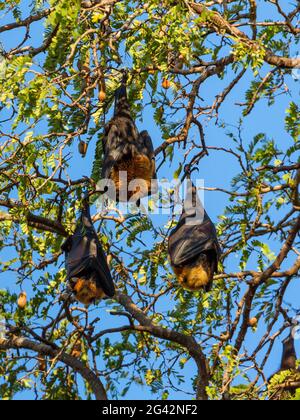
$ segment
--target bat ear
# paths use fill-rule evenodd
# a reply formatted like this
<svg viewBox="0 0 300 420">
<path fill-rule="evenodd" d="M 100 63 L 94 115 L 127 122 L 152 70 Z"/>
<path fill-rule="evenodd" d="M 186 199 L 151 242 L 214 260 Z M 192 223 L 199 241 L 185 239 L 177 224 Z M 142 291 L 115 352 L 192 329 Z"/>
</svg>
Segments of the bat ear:
<svg viewBox="0 0 300 420">
<path fill-rule="evenodd" d="M 61 250 L 65 252 L 69 252 L 71 250 L 72 246 L 72 237 L 70 237 L 72 236 L 68 237 L 66 241 L 61 245 Z"/>
</svg>

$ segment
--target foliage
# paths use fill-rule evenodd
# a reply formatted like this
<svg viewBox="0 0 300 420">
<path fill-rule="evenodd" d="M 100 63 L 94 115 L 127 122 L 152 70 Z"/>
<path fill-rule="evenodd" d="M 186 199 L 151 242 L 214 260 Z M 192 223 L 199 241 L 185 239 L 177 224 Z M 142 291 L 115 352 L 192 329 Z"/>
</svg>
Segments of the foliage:
<svg viewBox="0 0 300 420">
<path fill-rule="evenodd" d="M 101 398 L 100 384 L 104 383 L 108 398 L 123 398 L 136 386 L 144 386 L 158 398 L 167 399 L 175 395 L 201 399 L 272 399 L 264 371 L 273 346 L 290 327 L 295 310 L 285 302 L 285 292 L 299 274 L 299 200 L 300 164 L 299 160 L 300 110 L 287 84 L 297 63 L 290 61 L 299 41 L 299 4 L 284 5 L 285 11 L 273 0 L 219 2 L 99 0 L 0 1 L 3 41 L 0 86 L 0 284 L 0 316 L 6 326 L 6 339 L 0 338 L 0 397 L 11 400 L 20 393 L 46 399 L 78 399 Z M 124 67 L 129 71 L 129 96 L 134 115 L 141 126 L 150 117 L 160 133 L 155 154 L 162 171 L 182 177 L 186 163 L 192 169 L 209 158 L 204 152 L 222 153 L 225 169 L 234 161 L 236 171 L 228 188 L 221 183 L 213 190 L 226 196 L 225 207 L 219 209 L 218 231 L 223 250 L 222 260 L 211 293 L 190 293 L 179 288 L 168 262 L 167 240 L 174 218 L 159 218 L 137 214 L 121 217 L 98 214 L 94 217 L 118 287 L 117 297 L 87 310 L 65 299 L 66 285 L 61 244 L 67 234 L 73 232 L 83 192 L 87 187 L 93 190 L 101 172 L 103 127 L 109 119 L 114 90 L 118 86 Z M 257 107 L 273 107 L 283 96 L 286 104 L 286 113 L 282 118 L 288 141 L 272 138 L 260 126 L 250 140 L 243 130 Z M 239 118 L 234 129 L 221 120 L 227 98 L 239 94 Z M 90 178 L 81 177 L 77 147 L 81 139 L 96 153 L 93 162 L 88 162 Z M 206 144 L 205 133 L 214 123 L 222 131 L 224 144 Z M 247 339 L 259 327 L 248 325 L 254 315 L 261 324 L 254 351 L 249 349 Z M 16 306 L 20 288 L 28 291 L 28 303 L 24 311 Z M 256 16 L 264 16 L 265 2 L 271 8 L 275 18 L 258 22 Z M 82 344 L 79 360 L 71 355 L 77 340 Z M 47 368 L 40 370 L 41 357 L 46 360 Z M 95 376 L 90 382 L 85 375 L 91 371 Z M 275 386 L 287 379 L 281 375 Z M 77 375 L 85 379 L 83 389 Z"/>
</svg>

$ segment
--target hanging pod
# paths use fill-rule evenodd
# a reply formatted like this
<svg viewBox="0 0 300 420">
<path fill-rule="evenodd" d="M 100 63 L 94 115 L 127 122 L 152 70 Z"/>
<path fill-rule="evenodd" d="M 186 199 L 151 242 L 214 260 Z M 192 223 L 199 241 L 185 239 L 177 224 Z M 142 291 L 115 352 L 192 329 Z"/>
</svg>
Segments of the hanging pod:
<svg viewBox="0 0 300 420">
<path fill-rule="evenodd" d="M 99 299 L 114 296 L 115 290 L 109 267 L 108 268 L 106 257 L 91 220 L 89 203 L 86 199 L 74 234 L 68 238 L 62 246 L 62 250 L 66 253 L 66 261 L 67 279 L 74 294 L 77 300 L 85 305 L 89 305 Z"/>
<path fill-rule="evenodd" d="M 180 284 L 186 289 L 192 291 L 197 291 L 203 289 L 208 292 L 211 289 L 214 275 L 218 269 L 218 263 L 221 252 L 215 227 L 205 210 L 197 194 L 197 190 L 189 179 L 187 196 L 184 202 L 183 212 L 176 228 L 170 233 L 168 246 L 170 262 L 176 276 Z"/>
<path fill-rule="evenodd" d="M 118 201 L 125 202 L 134 197 L 136 201 L 143 197 L 156 193 L 157 189 L 157 184 L 155 180 L 157 179 L 153 144 L 149 133 L 146 131 L 139 132 L 131 115 L 131 111 L 127 96 L 126 77 L 124 76 L 121 86 L 115 91 L 115 101 L 114 116 L 106 127 L 103 141 L 104 155 L 102 175 L 102 179 L 113 181 L 113 184 L 109 182 L 106 186 L 106 190 L 110 196 Z"/>
</svg>

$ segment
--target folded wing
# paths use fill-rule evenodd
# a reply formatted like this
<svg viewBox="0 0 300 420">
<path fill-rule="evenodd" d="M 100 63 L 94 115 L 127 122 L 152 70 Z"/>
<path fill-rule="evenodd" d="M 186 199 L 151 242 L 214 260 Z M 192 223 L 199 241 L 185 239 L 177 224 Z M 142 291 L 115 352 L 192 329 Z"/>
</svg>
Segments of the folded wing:
<svg viewBox="0 0 300 420">
<path fill-rule="evenodd" d="M 81 285 L 80 291 L 84 290 L 86 297 L 82 299 L 82 303 L 88 304 L 102 296 L 112 297 L 115 292 L 114 285 L 104 252 L 95 230 L 90 215 L 89 204 L 85 204 L 74 235 L 69 237 L 62 247 L 66 254 L 66 259 L 67 279 L 71 286 L 72 290 L 79 294 L 79 281 Z"/>
<path fill-rule="evenodd" d="M 204 288 L 208 292 L 211 288 L 214 275 L 218 269 L 218 263 L 221 252 L 215 227 L 208 215 L 205 211 L 197 195 L 196 188 L 191 184 L 185 203 L 183 212 L 177 226 L 170 234 L 168 245 L 170 262 L 177 278 L 180 284 L 188 290 L 197 291 Z"/>
<path fill-rule="evenodd" d="M 125 81 L 115 93 L 115 109 L 113 118 L 107 125 L 103 141 L 104 149 L 104 155 L 102 177 L 104 179 L 113 181 L 116 189 L 116 201 L 127 201 L 133 196 L 138 199 L 153 193 L 151 189 L 152 179 L 156 179 L 156 173 L 154 151 L 152 140 L 147 131 L 138 132 L 137 128 L 134 121 L 131 116 L 130 106 L 127 99 L 127 93 Z"/>
</svg>

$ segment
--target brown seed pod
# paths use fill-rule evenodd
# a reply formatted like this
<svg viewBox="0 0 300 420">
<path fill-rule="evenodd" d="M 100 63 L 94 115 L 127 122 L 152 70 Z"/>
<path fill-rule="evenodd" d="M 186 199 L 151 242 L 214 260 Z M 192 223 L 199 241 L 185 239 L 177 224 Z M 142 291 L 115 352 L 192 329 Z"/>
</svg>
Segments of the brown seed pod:
<svg viewBox="0 0 300 420">
<path fill-rule="evenodd" d="M 104 102 L 105 101 L 107 96 L 106 93 L 106 86 L 105 79 L 102 67 L 101 66 L 98 70 L 99 79 L 98 82 L 98 91 L 99 91 L 98 95 L 98 99 L 100 102 Z"/>
<path fill-rule="evenodd" d="M 163 88 L 167 90 L 168 89 L 171 87 L 171 82 L 167 79 L 163 79 L 162 86 Z"/>
<path fill-rule="evenodd" d="M 106 94 L 104 90 L 101 90 L 99 93 L 98 98 L 100 102 L 104 102 L 106 99 Z"/>
<path fill-rule="evenodd" d="M 45 357 L 41 355 L 39 355 L 37 359 L 38 363 L 38 367 L 39 371 L 44 372 L 48 371 L 47 370 L 47 362 Z"/>
<path fill-rule="evenodd" d="M 83 156 L 81 157 L 85 157 L 85 156 L 87 152 L 88 146 L 86 142 L 82 141 L 80 141 L 78 147 L 79 153 Z"/>
<path fill-rule="evenodd" d="M 27 293 L 24 291 L 22 291 L 19 295 L 17 303 L 20 310 L 21 308 L 21 310 L 25 309 L 27 302 Z"/>
<path fill-rule="evenodd" d="M 252 328 L 256 327 L 258 323 L 258 319 L 255 317 L 251 318 L 248 322 L 248 326 L 252 327 Z"/>
</svg>

